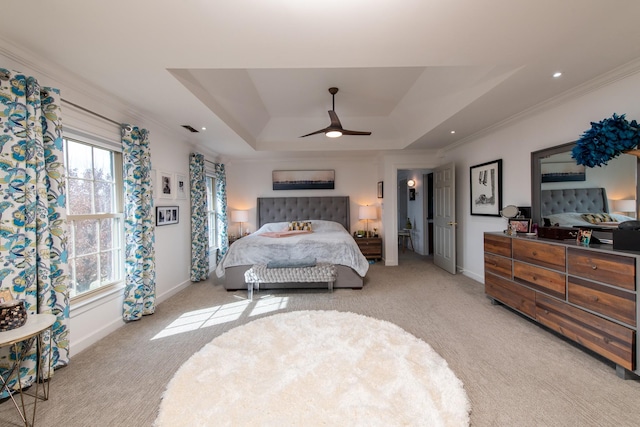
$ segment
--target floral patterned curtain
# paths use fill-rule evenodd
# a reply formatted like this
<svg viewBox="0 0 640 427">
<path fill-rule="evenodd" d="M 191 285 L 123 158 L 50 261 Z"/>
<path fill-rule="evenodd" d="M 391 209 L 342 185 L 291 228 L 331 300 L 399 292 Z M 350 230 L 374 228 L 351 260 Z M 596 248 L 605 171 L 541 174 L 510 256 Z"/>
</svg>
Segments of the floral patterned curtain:
<svg viewBox="0 0 640 427">
<path fill-rule="evenodd" d="M 54 368 L 69 363 L 69 312 L 66 211 L 62 123 L 59 90 L 40 86 L 36 79 L 14 71 L 0 68 L 0 162 L 0 288 L 10 291 L 13 298 L 24 300 L 28 315 L 39 313 L 54 314 L 57 319 L 52 328 L 52 335 L 45 337 L 51 345 L 45 345 L 45 356 L 51 350 Z M 23 364 L 20 373 L 22 386 L 29 386 L 36 378 L 36 355 L 34 347 Z M 0 354 L 0 373 L 8 368 L 15 357 L 6 346 Z M 13 389 L 19 386 L 15 378 L 8 385 Z M 47 378 L 53 372 L 45 372 Z M 7 397 L 3 391 L 0 398 Z"/>
<path fill-rule="evenodd" d="M 125 247 L 125 286 L 123 310 L 123 319 L 127 321 L 138 320 L 144 315 L 154 314 L 155 310 L 156 287 L 155 278 L 155 255 L 154 250 L 155 232 L 153 218 L 153 205 L 149 132 L 123 123 L 121 130 L 123 149 L 124 209 Z"/>
<path fill-rule="evenodd" d="M 220 262 L 222 258 L 227 251 L 229 246 L 228 235 L 227 206 L 226 179 L 225 164 L 215 163 L 215 181 L 216 213 L 218 236 L 220 244 L 220 249 L 217 254 L 216 261 Z"/>
<path fill-rule="evenodd" d="M 205 162 L 203 154 L 193 153 L 190 156 L 190 177 L 191 199 L 191 235 L 192 239 L 191 262 L 191 267 L 190 280 L 194 282 L 206 280 L 209 273 L 209 254 L 207 204 L 206 185 Z"/>
</svg>

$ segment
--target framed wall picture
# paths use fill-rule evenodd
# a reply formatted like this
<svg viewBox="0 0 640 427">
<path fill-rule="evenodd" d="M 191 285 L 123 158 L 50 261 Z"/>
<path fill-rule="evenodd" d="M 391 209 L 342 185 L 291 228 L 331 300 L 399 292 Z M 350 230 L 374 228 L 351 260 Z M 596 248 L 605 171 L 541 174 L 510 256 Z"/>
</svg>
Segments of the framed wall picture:
<svg viewBox="0 0 640 427">
<path fill-rule="evenodd" d="M 273 190 L 289 190 L 312 189 L 335 189 L 335 170 L 274 170 L 272 173 L 272 180 Z"/>
<path fill-rule="evenodd" d="M 500 216 L 502 189 L 502 183 L 501 179 L 502 171 L 502 159 L 493 161 L 470 167 L 470 197 L 471 215 Z"/>
<path fill-rule="evenodd" d="M 189 191 L 189 183 L 186 176 L 181 174 L 175 174 L 175 199 L 186 199 Z"/>
<path fill-rule="evenodd" d="M 383 198 L 383 181 L 379 181 L 377 184 L 377 198 Z"/>
<path fill-rule="evenodd" d="M 174 187 L 174 174 L 163 171 L 158 171 L 157 183 L 159 187 L 157 194 L 159 198 L 173 199 L 175 190 Z"/>
<path fill-rule="evenodd" d="M 177 224 L 179 221 L 179 206 L 156 206 L 156 225 L 161 226 L 173 224 Z"/>
</svg>

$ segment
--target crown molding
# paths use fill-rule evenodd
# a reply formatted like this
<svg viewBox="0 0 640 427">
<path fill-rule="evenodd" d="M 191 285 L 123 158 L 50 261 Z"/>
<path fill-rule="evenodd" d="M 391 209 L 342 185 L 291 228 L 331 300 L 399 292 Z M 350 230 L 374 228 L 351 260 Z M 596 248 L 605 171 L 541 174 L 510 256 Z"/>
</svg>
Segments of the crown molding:
<svg viewBox="0 0 640 427">
<path fill-rule="evenodd" d="M 160 119 L 133 109 L 128 103 L 104 90 L 96 86 L 88 80 L 56 63 L 40 57 L 28 49 L 0 36 L 0 55 L 4 56 L 41 77 L 45 82 L 40 82 L 47 86 L 61 86 L 71 92 L 68 100 L 83 107 L 82 101 L 75 98 L 82 98 L 90 100 L 94 104 L 100 106 L 101 110 L 94 112 L 120 123 L 151 123 L 170 135 L 180 139 L 184 139 L 184 134 L 169 127 Z M 62 99 L 66 98 L 63 92 Z"/>
<path fill-rule="evenodd" d="M 441 149 L 443 154 L 453 150 L 522 120 L 527 118 L 532 115 L 568 102 L 586 95 L 590 93 L 634 75 L 640 72 L 640 57 L 571 89 L 522 111 L 484 129 L 446 146 Z"/>
</svg>

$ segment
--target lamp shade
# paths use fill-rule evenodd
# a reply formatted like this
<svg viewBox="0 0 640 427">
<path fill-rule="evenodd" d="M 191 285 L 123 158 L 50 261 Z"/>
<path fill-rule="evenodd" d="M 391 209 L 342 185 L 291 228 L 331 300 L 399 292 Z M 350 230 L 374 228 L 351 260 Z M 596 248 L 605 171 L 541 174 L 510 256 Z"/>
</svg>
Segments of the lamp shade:
<svg viewBox="0 0 640 427">
<path fill-rule="evenodd" d="M 248 222 L 249 218 L 249 216 L 248 211 L 237 210 L 233 210 L 231 213 L 231 218 L 232 222 L 238 222 L 242 223 L 244 222 Z"/>
<path fill-rule="evenodd" d="M 613 205 L 614 211 L 621 212 L 635 212 L 636 210 L 636 201 L 633 199 L 626 199 L 624 200 L 614 200 Z"/>
<path fill-rule="evenodd" d="M 360 206 L 359 209 L 359 219 L 362 220 L 369 220 L 376 219 L 377 215 L 375 206 Z"/>
</svg>

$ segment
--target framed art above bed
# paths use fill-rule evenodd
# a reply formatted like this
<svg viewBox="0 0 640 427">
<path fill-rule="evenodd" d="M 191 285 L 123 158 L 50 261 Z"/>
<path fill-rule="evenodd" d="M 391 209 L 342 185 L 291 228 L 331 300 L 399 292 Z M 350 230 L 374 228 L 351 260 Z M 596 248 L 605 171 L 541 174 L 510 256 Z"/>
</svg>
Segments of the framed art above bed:
<svg viewBox="0 0 640 427">
<path fill-rule="evenodd" d="M 274 170 L 272 173 L 272 180 L 273 190 L 289 190 L 312 189 L 335 189 L 335 170 Z"/>
</svg>

